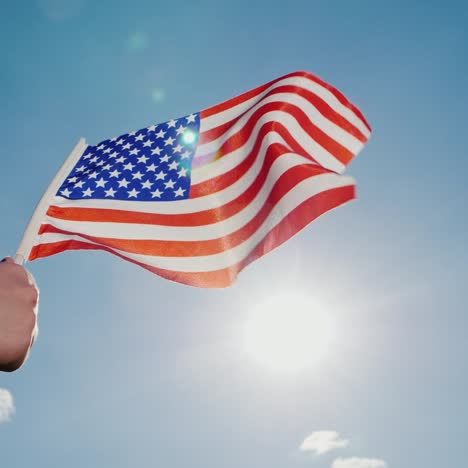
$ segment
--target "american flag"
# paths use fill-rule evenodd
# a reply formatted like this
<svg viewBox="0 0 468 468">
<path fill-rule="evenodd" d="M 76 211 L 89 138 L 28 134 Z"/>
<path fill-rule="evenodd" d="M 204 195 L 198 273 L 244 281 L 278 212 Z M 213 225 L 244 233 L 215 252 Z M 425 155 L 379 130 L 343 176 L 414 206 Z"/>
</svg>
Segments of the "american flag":
<svg viewBox="0 0 468 468">
<path fill-rule="evenodd" d="M 308 72 L 296 72 L 279 78 L 239 96 L 205 110 L 116 137 L 78 151 L 67 164 L 67 171 L 60 176 L 54 192 L 47 200 L 40 226 L 25 258 L 31 260 L 56 254 L 65 250 L 92 249 L 104 250 L 137 264 L 167 279 L 199 287 L 227 287 L 244 267 L 286 241 L 319 216 L 355 197 L 355 185 L 352 178 L 340 174 L 369 139 L 371 129 L 361 112 L 335 88 Z"/>
</svg>

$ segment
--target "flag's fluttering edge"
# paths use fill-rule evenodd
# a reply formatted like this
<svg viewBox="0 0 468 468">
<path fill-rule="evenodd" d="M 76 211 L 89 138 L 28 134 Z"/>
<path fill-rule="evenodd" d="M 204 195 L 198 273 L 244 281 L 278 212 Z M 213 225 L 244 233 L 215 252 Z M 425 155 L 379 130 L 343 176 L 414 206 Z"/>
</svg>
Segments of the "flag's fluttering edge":
<svg viewBox="0 0 468 468">
<path fill-rule="evenodd" d="M 49 256 L 66 250 L 87 249 L 105 250 L 171 280 L 199 287 L 224 287 L 230 285 L 245 266 L 285 242 L 317 217 L 355 197 L 354 179 L 341 175 L 348 164 L 369 139 L 371 130 L 362 113 L 338 90 L 310 73 L 296 71 L 206 110 L 106 140 L 95 146 L 81 146 L 71 155 L 56 178 L 52 193 L 42 201 L 42 213 L 29 246 L 21 253 L 27 261 Z"/>
</svg>

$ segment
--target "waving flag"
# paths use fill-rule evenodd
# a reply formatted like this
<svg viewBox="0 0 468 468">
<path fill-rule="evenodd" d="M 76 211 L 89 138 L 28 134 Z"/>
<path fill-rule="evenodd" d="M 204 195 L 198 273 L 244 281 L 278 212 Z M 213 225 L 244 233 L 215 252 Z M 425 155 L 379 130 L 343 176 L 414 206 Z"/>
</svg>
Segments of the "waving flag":
<svg viewBox="0 0 468 468">
<path fill-rule="evenodd" d="M 66 250 L 89 249 L 105 250 L 171 280 L 199 287 L 226 287 L 246 265 L 280 245 L 322 214 L 354 198 L 355 186 L 353 179 L 341 175 L 347 165 L 369 139 L 371 129 L 360 111 L 336 89 L 310 73 L 296 71 L 206 110 L 106 140 L 95 146 L 86 146 L 82 140 L 65 163 L 39 204 L 18 254 L 27 261 L 49 256 Z"/>
</svg>

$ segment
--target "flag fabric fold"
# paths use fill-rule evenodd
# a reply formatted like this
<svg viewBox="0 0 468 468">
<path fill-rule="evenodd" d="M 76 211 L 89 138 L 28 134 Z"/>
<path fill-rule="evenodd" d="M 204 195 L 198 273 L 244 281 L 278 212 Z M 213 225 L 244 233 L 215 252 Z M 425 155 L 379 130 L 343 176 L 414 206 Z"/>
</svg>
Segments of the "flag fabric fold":
<svg viewBox="0 0 468 468">
<path fill-rule="evenodd" d="M 45 213 L 26 260 L 50 256 L 63 251 L 81 249 L 104 250 L 141 266 L 167 279 L 198 287 L 228 287 L 244 267 L 289 239 L 320 215 L 355 198 L 354 180 L 341 173 L 370 138 L 371 128 L 358 108 L 336 89 L 310 73 L 296 71 L 206 110 L 128 133 L 85 148 L 63 179 L 58 182 L 59 188 L 47 201 Z"/>
</svg>

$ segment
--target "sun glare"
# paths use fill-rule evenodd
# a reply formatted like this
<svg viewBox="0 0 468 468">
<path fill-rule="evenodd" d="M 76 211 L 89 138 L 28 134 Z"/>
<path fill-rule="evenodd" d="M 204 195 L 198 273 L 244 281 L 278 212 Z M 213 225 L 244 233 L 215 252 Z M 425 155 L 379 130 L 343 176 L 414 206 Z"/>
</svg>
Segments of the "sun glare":
<svg viewBox="0 0 468 468">
<path fill-rule="evenodd" d="M 330 311 L 323 308 L 311 296 L 290 293 L 273 295 L 265 301 L 255 306 L 247 323 L 245 337 L 246 350 L 261 364 L 273 370 L 298 371 L 316 364 L 329 352 L 334 336 L 335 328 Z"/>
</svg>

